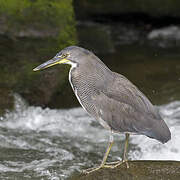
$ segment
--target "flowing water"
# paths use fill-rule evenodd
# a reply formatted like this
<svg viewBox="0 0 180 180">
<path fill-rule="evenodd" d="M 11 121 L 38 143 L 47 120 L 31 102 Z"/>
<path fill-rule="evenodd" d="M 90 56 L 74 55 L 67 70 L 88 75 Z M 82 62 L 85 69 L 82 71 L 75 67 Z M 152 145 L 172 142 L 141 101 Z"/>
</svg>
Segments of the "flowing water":
<svg viewBox="0 0 180 180">
<path fill-rule="evenodd" d="M 15 94 L 16 106 L 15 111 L 7 113 L 5 117 L 1 118 L 0 125 L 0 173 L 0 179 L 50 179 L 52 180 L 65 179 L 75 172 L 79 172 L 83 169 L 99 164 L 101 162 L 108 140 L 109 133 L 104 129 L 81 108 L 77 108 L 65 110 L 61 110 L 43 109 L 39 107 L 28 106 L 21 97 Z M 165 105 L 158 107 L 162 116 L 169 126 L 172 133 L 172 140 L 165 144 L 161 144 L 155 140 L 142 136 L 135 135 L 130 137 L 130 144 L 128 158 L 132 160 L 180 160 L 180 142 L 178 138 L 180 135 L 180 101 L 175 101 Z M 124 139 L 124 135 L 115 135 L 115 143 L 109 157 L 109 161 L 114 160 L 120 160 L 120 156 L 122 155 L 122 148 Z"/>
</svg>

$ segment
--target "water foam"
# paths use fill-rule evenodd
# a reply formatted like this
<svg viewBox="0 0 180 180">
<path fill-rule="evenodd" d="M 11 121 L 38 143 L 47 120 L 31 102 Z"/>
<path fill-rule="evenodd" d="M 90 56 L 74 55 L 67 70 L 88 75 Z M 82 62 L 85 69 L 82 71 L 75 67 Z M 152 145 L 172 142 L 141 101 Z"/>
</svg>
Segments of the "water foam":
<svg viewBox="0 0 180 180">
<path fill-rule="evenodd" d="M 180 27 L 176 26 L 171 26 L 163 28 L 152 30 L 148 35 L 148 39 L 155 39 L 160 37 L 166 39 L 173 39 L 180 40 Z"/>
<path fill-rule="evenodd" d="M 16 107 L 15 111 L 7 114 L 4 121 L 1 121 L 0 126 L 6 127 L 12 129 L 19 129 L 39 131 L 48 131 L 54 134 L 68 137 L 70 138 L 74 137 L 77 139 L 79 138 L 85 141 L 90 141 L 95 143 L 107 141 L 108 132 L 99 126 L 93 126 L 93 119 L 81 108 L 77 108 L 66 110 L 52 110 L 48 108 L 44 109 L 40 107 L 30 107 L 25 104 L 21 97 L 16 94 Z M 131 136 L 130 143 L 135 145 L 135 150 L 130 150 L 129 157 L 132 159 L 141 159 L 145 160 L 149 159 L 154 160 L 180 160 L 180 142 L 177 137 L 180 137 L 180 103 L 178 100 L 167 105 L 160 106 L 159 108 L 163 118 L 167 123 L 170 128 L 172 135 L 172 140 L 165 144 L 162 144 L 157 141 L 144 136 L 139 136 L 137 135 Z M 88 149 L 94 149 L 90 145 Z M 21 141 L 19 144 L 23 144 Z M 26 142 L 23 143 L 26 145 Z"/>
<path fill-rule="evenodd" d="M 131 159 L 153 160 L 180 160 L 180 141 L 178 140 L 180 136 L 180 101 L 176 101 L 166 105 L 160 106 L 160 112 L 164 120 L 165 120 L 169 127 L 171 132 L 171 140 L 165 144 L 162 144 L 158 142 L 147 137 L 141 136 L 134 137 L 131 139 L 131 143 L 135 145 L 136 145 L 136 150 L 129 153 Z"/>
<path fill-rule="evenodd" d="M 14 155 L 21 157 L 17 161 L 12 158 L 11 161 L 5 161 L 5 163 L 0 163 L 0 172 L 12 171 L 15 172 L 20 172 L 28 170 L 36 172 L 38 176 L 47 176 L 51 179 L 52 177 L 57 178 L 67 178 L 72 172 L 77 171 L 85 167 L 93 166 L 95 164 L 101 161 L 107 144 L 109 133 L 103 128 L 81 108 L 76 108 L 64 110 L 60 110 L 29 106 L 17 95 L 15 95 L 16 103 L 15 110 L 6 114 L 0 121 L 0 128 L 1 132 L 0 137 L 0 149 L 6 155 L 6 149 L 10 148 L 14 149 Z M 162 116 L 170 128 L 172 135 L 172 140 L 165 144 L 162 144 L 157 141 L 144 136 L 134 135 L 130 136 L 130 149 L 128 154 L 128 158 L 135 160 L 180 160 L 180 142 L 178 138 L 180 135 L 180 101 L 176 101 L 169 104 L 165 105 L 159 107 Z M 122 154 L 122 149 L 120 149 L 118 143 L 121 147 L 124 140 L 124 135 L 115 135 L 116 142 L 113 147 L 109 159 L 110 160 L 120 159 L 120 151 Z M 25 163 L 24 161 L 29 153 L 33 155 Z M 59 170 L 51 172 L 52 167 Z M 13 163 L 18 164 L 12 168 Z M 39 160 L 35 160 L 37 156 Z M 37 167 L 33 165 L 37 163 Z"/>
</svg>

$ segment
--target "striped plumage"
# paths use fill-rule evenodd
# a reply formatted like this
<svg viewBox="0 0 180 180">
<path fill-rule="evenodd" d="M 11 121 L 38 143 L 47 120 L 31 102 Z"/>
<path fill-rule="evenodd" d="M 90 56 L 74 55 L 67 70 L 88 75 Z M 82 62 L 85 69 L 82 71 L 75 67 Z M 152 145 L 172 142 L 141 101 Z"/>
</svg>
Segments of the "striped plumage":
<svg viewBox="0 0 180 180">
<path fill-rule="evenodd" d="M 79 49 L 81 52 L 81 60 L 76 59 L 77 67 L 71 69 L 69 76 L 70 76 L 69 81 L 70 80 L 74 90 L 81 104 L 88 113 L 98 120 L 100 118 L 104 120 L 112 131 L 121 133 L 130 132 L 128 133 L 142 134 L 155 139 L 163 143 L 167 142 L 171 137 L 169 129 L 159 114 L 157 110 L 140 90 L 127 79 L 123 76 L 117 73 L 113 72 L 96 56 L 91 52 L 79 47 L 73 47 L 73 49 Z"/>
</svg>

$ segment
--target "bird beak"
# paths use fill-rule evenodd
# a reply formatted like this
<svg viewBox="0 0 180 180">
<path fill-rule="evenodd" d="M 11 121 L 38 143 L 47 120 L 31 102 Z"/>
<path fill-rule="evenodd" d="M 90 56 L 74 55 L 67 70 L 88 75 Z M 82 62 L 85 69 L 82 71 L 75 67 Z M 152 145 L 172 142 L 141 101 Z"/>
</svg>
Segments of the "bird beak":
<svg viewBox="0 0 180 180">
<path fill-rule="evenodd" d="M 48 68 L 49 67 L 53 66 L 57 64 L 64 64 L 68 62 L 69 62 L 69 60 L 65 58 L 59 57 L 60 56 L 56 57 L 55 55 L 55 57 L 40 65 L 33 69 L 33 71 L 36 71 Z"/>
</svg>

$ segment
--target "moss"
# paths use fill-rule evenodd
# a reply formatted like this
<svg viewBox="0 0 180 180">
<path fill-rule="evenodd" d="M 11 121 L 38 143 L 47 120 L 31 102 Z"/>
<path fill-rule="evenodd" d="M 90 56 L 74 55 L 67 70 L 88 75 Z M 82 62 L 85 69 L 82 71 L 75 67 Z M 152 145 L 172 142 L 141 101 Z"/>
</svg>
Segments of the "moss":
<svg viewBox="0 0 180 180">
<path fill-rule="evenodd" d="M 31 0 L 33 1 L 27 0 L 0 0 L 0 18 L 3 19 L 3 23 L 0 25 L 4 27 L 4 33 L 5 33 L 12 37 L 17 36 L 33 36 L 31 35 L 38 36 L 50 36 L 56 38 L 58 43 L 57 47 L 62 48 L 66 46 L 74 44 L 77 42 L 75 26 L 74 13 L 72 5 L 72 0 Z"/>
<path fill-rule="evenodd" d="M 66 44 L 71 45 L 77 44 L 77 39 L 76 34 L 75 23 L 74 26 L 65 26 L 63 31 L 60 32 L 58 36 L 58 45 L 59 49 L 62 49 L 66 47 Z"/>
<path fill-rule="evenodd" d="M 51 97 L 59 90 L 56 88 L 64 88 L 64 78 L 66 78 L 67 74 L 64 69 L 60 68 L 51 69 L 41 72 L 33 72 L 32 69 L 43 62 L 51 58 L 59 51 L 63 48 L 77 43 L 76 31 L 73 6 L 72 5 L 72 0 L 0 0 L 0 7 L 1 32 L 0 41 L 1 41 L 0 48 L 0 64 L 1 68 L 0 75 L 0 84 L 4 84 L 4 90 L 9 89 L 20 94 L 31 104 L 46 106 L 51 101 Z M 60 72 L 62 78 L 56 78 Z M 5 107 L 0 105 L 0 109 Z"/>
</svg>

